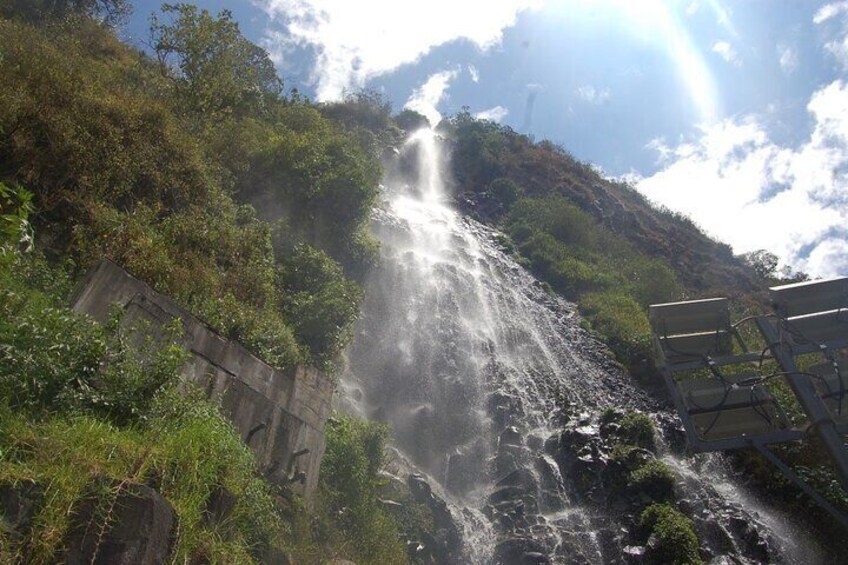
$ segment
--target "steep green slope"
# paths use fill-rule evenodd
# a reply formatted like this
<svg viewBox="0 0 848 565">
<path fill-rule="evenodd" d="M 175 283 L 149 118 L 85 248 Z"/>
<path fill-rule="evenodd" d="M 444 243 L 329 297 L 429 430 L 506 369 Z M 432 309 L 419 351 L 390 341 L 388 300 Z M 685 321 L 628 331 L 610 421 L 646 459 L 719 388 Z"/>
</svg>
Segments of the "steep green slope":
<svg viewBox="0 0 848 565">
<path fill-rule="evenodd" d="M 109 257 L 179 301 L 230 337 L 241 340 L 273 364 L 284 365 L 307 360 L 327 367 L 342 345 L 357 308 L 361 290 L 349 277 L 361 271 L 374 254 L 374 245 L 363 230 L 379 177 L 378 162 L 356 136 L 324 118 L 318 109 L 302 101 L 285 99 L 270 85 L 247 83 L 238 88 L 261 96 L 200 102 L 196 99 L 226 81 L 216 66 L 265 64 L 267 57 L 203 62 L 212 68 L 200 80 L 179 69 L 192 53 L 187 47 L 178 64 L 163 67 L 118 42 L 110 31 L 90 19 L 36 26 L 0 20 L 0 40 L 4 46 L 0 74 L 4 87 L 0 92 L 0 180 L 23 185 L 34 194 L 39 247 L 55 258 L 72 258 L 81 270 L 98 258 Z M 192 13 L 178 16 L 170 27 L 200 29 L 216 19 Z M 240 42 L 214 37 L 209 48 L 238 51 Z M 262 219 L 249 204 L 253 201 L 264 205 Z"/>
<path fill-rule="evenodd" d="M 172 556 L 180 562 L 239 563 L 280 560 L 276 547 L 313 563 L 346 556 L 364 563 L 405 562 L 406 555 L 395 526 L 376 499 L 376 470 L 381 467 L 383 431 L 367 423 L 329 430 L 329 450 L 345 458 L 340 471 L 323 476 L 314 510 L 260 478 L 254 459 L 218 408 L 193 395 L 183 398 L 175 392 L 182 353 L 176 348 L 138 353 L 116 323 L 103 327 L 69 311 L 64 303 L 75 279 L 93 262 L 107 256 L 179 302 L 230 338 L 239 340 L 271 364 L 311 363 L 330 371 L 349 334 L 363 294 L 357 280 L 377 254 L 366 227 L 380 172 L 374 138 L 358 128 L 327 116 L 345 106 L 321 107 L 284 93 L 266 53 L 243 38 L 227 12 L 214 16 L 186 5 L 167 7 L 153 27 L 157 61 L 123 44 L 98 19 L 101 7 L 122 4 L 108 0 L 76 3 L 11 2 L 0 5 L 0 367 L 0 487 L 3 493 L 34 493 L 34 512 L 21 532 L 13 516 L 0 516 L 0 562 L 50 563 L 62 558 L 78 517 L 92 508 L 89 524 L 102 534 L 110 528 L 110 513 L 125 490 L 142 484 L 153 488 L 174 507 L 179 525 Z M 222 491 L 237 499 L 224 520 L 210 518 L 209 506 Z M 359 469 L 352 479 L 341 472 L 348 463 Z M 361 535 L 376 523 L 380 534 Z"/>
</svg>

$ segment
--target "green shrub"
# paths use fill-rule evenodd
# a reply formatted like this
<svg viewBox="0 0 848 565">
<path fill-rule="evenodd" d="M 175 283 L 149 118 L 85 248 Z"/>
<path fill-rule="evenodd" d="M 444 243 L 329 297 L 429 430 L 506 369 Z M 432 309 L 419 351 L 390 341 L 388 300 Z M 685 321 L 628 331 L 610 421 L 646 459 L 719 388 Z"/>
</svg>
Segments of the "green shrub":
<svg viewBox="0 0 848 565">
<path fill-rule="evenodd" d="M 343 556 L 362 564 L 407 563 L 407 557 L 395 522 L 383 508 L 378 498 L 380 483 L 378 474 L 384 463 L 387 428 L 380 424 L 357 420 L 344 416 L 329 424 L 326 432 L 327 448 L 322 464 L 319 490 L 327 537 L 336 539 L 334 546 L 344 548 Z"/>
<path fill-rule="evenodd" d="M 515 182 L 508 178 L 502 177 L 493 181 L 489 186 L 487 191 L 492 198 L 503 205 L 504 209 L 509 209 L 512 204 L 520 197 L 523 191 Z"/>
<path fill-rule="evenodd" d="M 552 196 L 542 199 L 521 199 L 510 209 L 509 220 L 510 224 L 525 222 L 530 223 L 535 229 L 551 235 L 558 241 L 573 248 L 592 249 L 596 234 L 600 229 L 589 215 L 561 196 Z"/>
<path fill-rule="evenodd" d="M 625 414 L 618 422 L 619 427 L 617 434 L 621 441 L 627 444 L 637 446 L 646 449 L 651 450 L 655 449 L 654 432 L 654 426 L 652 421 L 648 415 L 640 412 L 630 411 Z"/>
<path fill-rule="evenodd" d="M 203 559 L 247 564 L 283 527 L 277 519 L 269 487 L 257 478 L 253 458 L 230 423 L 209 403 L 189 391 L 175 392 L 178 370 L 185 358 L 182 350 L 175 345 L 177 326 L 158 343 L 142 338 L 115 315 L 105 327 L 58 304 L 63 299 L 33 288 L 33 283 L 49 277 L 50 269 L 36 256 L 16 253 L 0 257 L 0 431 L 0 484 L 34 481 L 46 489 L 44 499 L 25 538 L 5 542 L 0 558 L 14 560 L 26 554 L 30 563 L 53 563 L 71 521 L 71 511 L 83 498 L 94 496 L 98 504 L 108 504 L 117 494 L 109 485 L 139 483 L 153 484 L 174 505 L 181 524 L 175 552 L 177 561 Z M 236 495 L 238 501 L 226 524 L 210 526 L 201 517 L 212 490 L 221 487 Z"/>
<path fill-rule="evenodd" d="M 174 382 L 179 368 L 185 359 L 183 350 L 175 345 L 179 328 L 174 327 L 163 343 L 141 342 L 135 338 L 131 328 L 123 328 L 117 316 L 105 327 L 64 307 L 54 305 L 60 300 L 30 288 L 21 275 L 27 271 L 12 271 L 15 267 L 40 262 L 35 257 L 19 257 L 0 263 L 0 401 L 12 408 L 35 414 L 58 412 L 84 412 L 96 415 L 122 425 L 137 421 L 148 409 L 154 395 L 160 390 Z"/>
<path fill-rule="evenodd" d="M 341 267 L 323 252 L 305 244 L 298 244 L 282 262 L 282 267 L 279 271 L 279 284 L 287 299 L 283 303 L 283 313 L 294 329 L 300 342 L 318 364 L 326 368 L 348 341 L 353 320 L 358 315 L 362 292 L 359 286 L 344 277 Z"/>
<path fill-rule="evenodd" d="M 27 185 L 39 209 L 39 241 L 49 256 L 70 257 L 83 268 L 106 256 L 176 300 L 230 338 L 239 340 L 268 362 L 281 368 L 304 361 L 327 367 L 346 339 L 358 305 L 359 289 L 345 278 L 345 272 L 360 276 L 376 256 L 376 244 L 364 228 L 376 194 L 380 172 L 378 158 L 364 149 L 359 136 L 302 101 L 282 99 L 266 54 L 243 38 L 227 12 L 215 17 L 186 5 L 166 7 L 166 21 L 154 24 L 165 58 L 173 57 L 179 71 L 163 68 L 119 42 L 107 29 L 89 20 L 41 29 L 7 20 L 0 21 L 0 35 L 6 48 L 0 61 L 0 80 L 9 87 L 0 91 L 0 130 L 10 133 L 0 152 L 0 165 L 9 180 Z M 297 267 L 290 251 L 301 241 L 323 250 L 343 267 L 334 271 L 335 281 L 313 289 L 302 283 L 295 293 L 281 287 L 277 260 L 284 258 L 284 271 Z M 290 240 L 284 248 L 273 249 L 269 224 L 283 217 L 291 226 Z M 211 41 L 208 61 L 191 49 Z M 261 205 L 261 219 L 252 207 L 235 203 L 234 197 Z M 223 31 L 222 37 L 206 37 L 211 29 Z M 3 196 L 3 218 L 11 214 Z"/>
<path fill-rule="evenodd" d="M 674 565 L 694 565 L 702 563 L 699 553 L 699 544 L 693 522 L 673 507 L 666 504 L 653 504 L 646 508 L 640 516 L 639 524 L 645 534 L 645 538 L 653 535 L 657 541 L 657 546 L 649 556 L 652 562 Z"/>
<path fill-rule="evenodd" d="M 32 193 L 19 186 L 8 186 L 0 182 L 0 255 L 19 249 L 30 251 L 33 245 L 33 235 L 28 216 L 33 212 Z"/>
<path fill-rule="evenodd" d="M 674 491 L 675 481 L 674 476 L 668 466 L 659 460 L 652 459 L 631 472 L 628 483 L 629 489 L 635 492 L 645 496 L 652 500 L 660 502 L 672 500 L 674 496 Z"/>
<path fill-rule="evenodd" d="M 665 260 L 657 259 L 650 259 L 637 255 L 627 268 L 632 272 L 631 282 L 633 289 L 633 296 L 642 307 L 646 308 L 652 304 L 668 302 L 679 299 L 682 293 L 682 289 L 674 272 Z"/>
</svg>

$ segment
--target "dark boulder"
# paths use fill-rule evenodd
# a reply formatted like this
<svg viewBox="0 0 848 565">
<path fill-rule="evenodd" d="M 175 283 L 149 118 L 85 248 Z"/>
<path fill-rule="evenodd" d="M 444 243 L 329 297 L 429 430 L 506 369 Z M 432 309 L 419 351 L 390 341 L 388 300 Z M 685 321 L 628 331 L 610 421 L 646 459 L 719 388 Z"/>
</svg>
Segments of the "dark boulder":
<svg viewBox="0 0 848 565">
<path fill-rule="evenodd" d="M 23 540 L 29 529 L 33 518 L 43 499 L 43 488 L 35 482 L 22 482 L 14 485 L 10 484 L 0 485 L 0 525 L 0 536 L 4 537 L 13 543 Z"/>
<path fill-rule="evenodd" d="M 133 484 L 129 485 L 114 485 L 113 489 L 121 488 L 115 498 L 91 497 L 84 500 L 75 511 L 72 526 L 67 539 L 64 560 L 68 565 L 155 565 L 167 562 L 173 545 L 176 522 L 176 514 L 170 503 L 156 491 L 145 485 Z"/>
<path fill-rule="evenodd" d="M 406 481 L 414 501 L 426 505 L 432 513 L 434 524 L 434 532 L 423 541 L 425 546 L 429 545 L 438 563 L 450 564 L 461 562 L 462 550 L 462 538 L 459 527 L 451 514 L 445 501 L 434 493 L 430 485 L 422 475 L 416 474 L 411 474 Z"/>
</svg>

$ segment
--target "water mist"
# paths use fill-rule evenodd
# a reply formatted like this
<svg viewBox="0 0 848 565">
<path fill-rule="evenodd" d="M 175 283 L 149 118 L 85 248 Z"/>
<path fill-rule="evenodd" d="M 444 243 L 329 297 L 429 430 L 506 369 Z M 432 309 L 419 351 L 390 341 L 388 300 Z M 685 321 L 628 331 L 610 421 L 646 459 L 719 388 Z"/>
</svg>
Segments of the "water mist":
<svg viewBox="0 0 848 565">
<path fill-rule="evenodd" d="M 391 424 L 396 451 L 415 471 L 424 474 L 435 491 L 448 501 L 454 518 L 464 532 L 464 563 L 600 563 L 621 561 L 627 542 L 619 517 L 582 498 L 549 448 L 566 421 L 590 438 L 596 424 L 591 416 L 605 407 L 648 409 L 653 403 L 611 359 L 607 349 L 582 328 L 574 305 L 546 293 L 541 284 L 498 247 L 494 231 L 454 211 L 446 185 L 444 144 L 433 130 L 425 129 L 412 135 L 387 173 L 382 204 L 374 213 L 372 230 L 381 243 L 381 261 L 366 283 L 367 297 L 348 357 L 349 365 L 344 378 L 345 403 L 364 416 Z M 674 467 L 686 496 L 703 505 L 740 562 L 757 562 L 756 556 L 746 557 L 734 529 L 721 521 L 722 512 L 748 521 L 760 537 L 776 547 L 765 512 L 758 518 L 708 484 L 715 476 L 700 476 L 677 458 Z M 772 551 L 765 559 L 778 559 Z M 706 540 L 705 545 L 726 543 Z"/>
</svg>

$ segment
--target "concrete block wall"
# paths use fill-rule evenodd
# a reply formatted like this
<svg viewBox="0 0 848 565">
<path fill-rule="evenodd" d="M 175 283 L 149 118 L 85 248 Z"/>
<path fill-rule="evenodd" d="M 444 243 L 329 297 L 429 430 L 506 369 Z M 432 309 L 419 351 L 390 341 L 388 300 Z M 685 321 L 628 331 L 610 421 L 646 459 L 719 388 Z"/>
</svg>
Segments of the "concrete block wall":
<svg viewBox="0 0 848 565">
<path fill-rule="evenodd" d="M 191 355 L 180 371 L 184 382 L 199 386 L 210 398 L 220 402 L 224 411 L 255 455 L 262 470 L 268 479 L 278 483 L 289 483 L 295 492 L 310 498 L 317 484 L 319 468 L 325 447 L 324 428 L 330 413 L 334 383 L 315 368 L 300 365 L 281 371 L 269 366 L 238 343 L 224 338 L 200 320 L 111 261 L 103 260 L 89 271 L 72 296 L 71 305 L 75 311 L 88 314 L 102 323 L 106 321 L 114 304 L 123 309 L 122 326 L 136 329 L 156 341 L 165 339 L 164 326 L 180 318 L 184 332 L 182 345 Z"/>
</svg>

